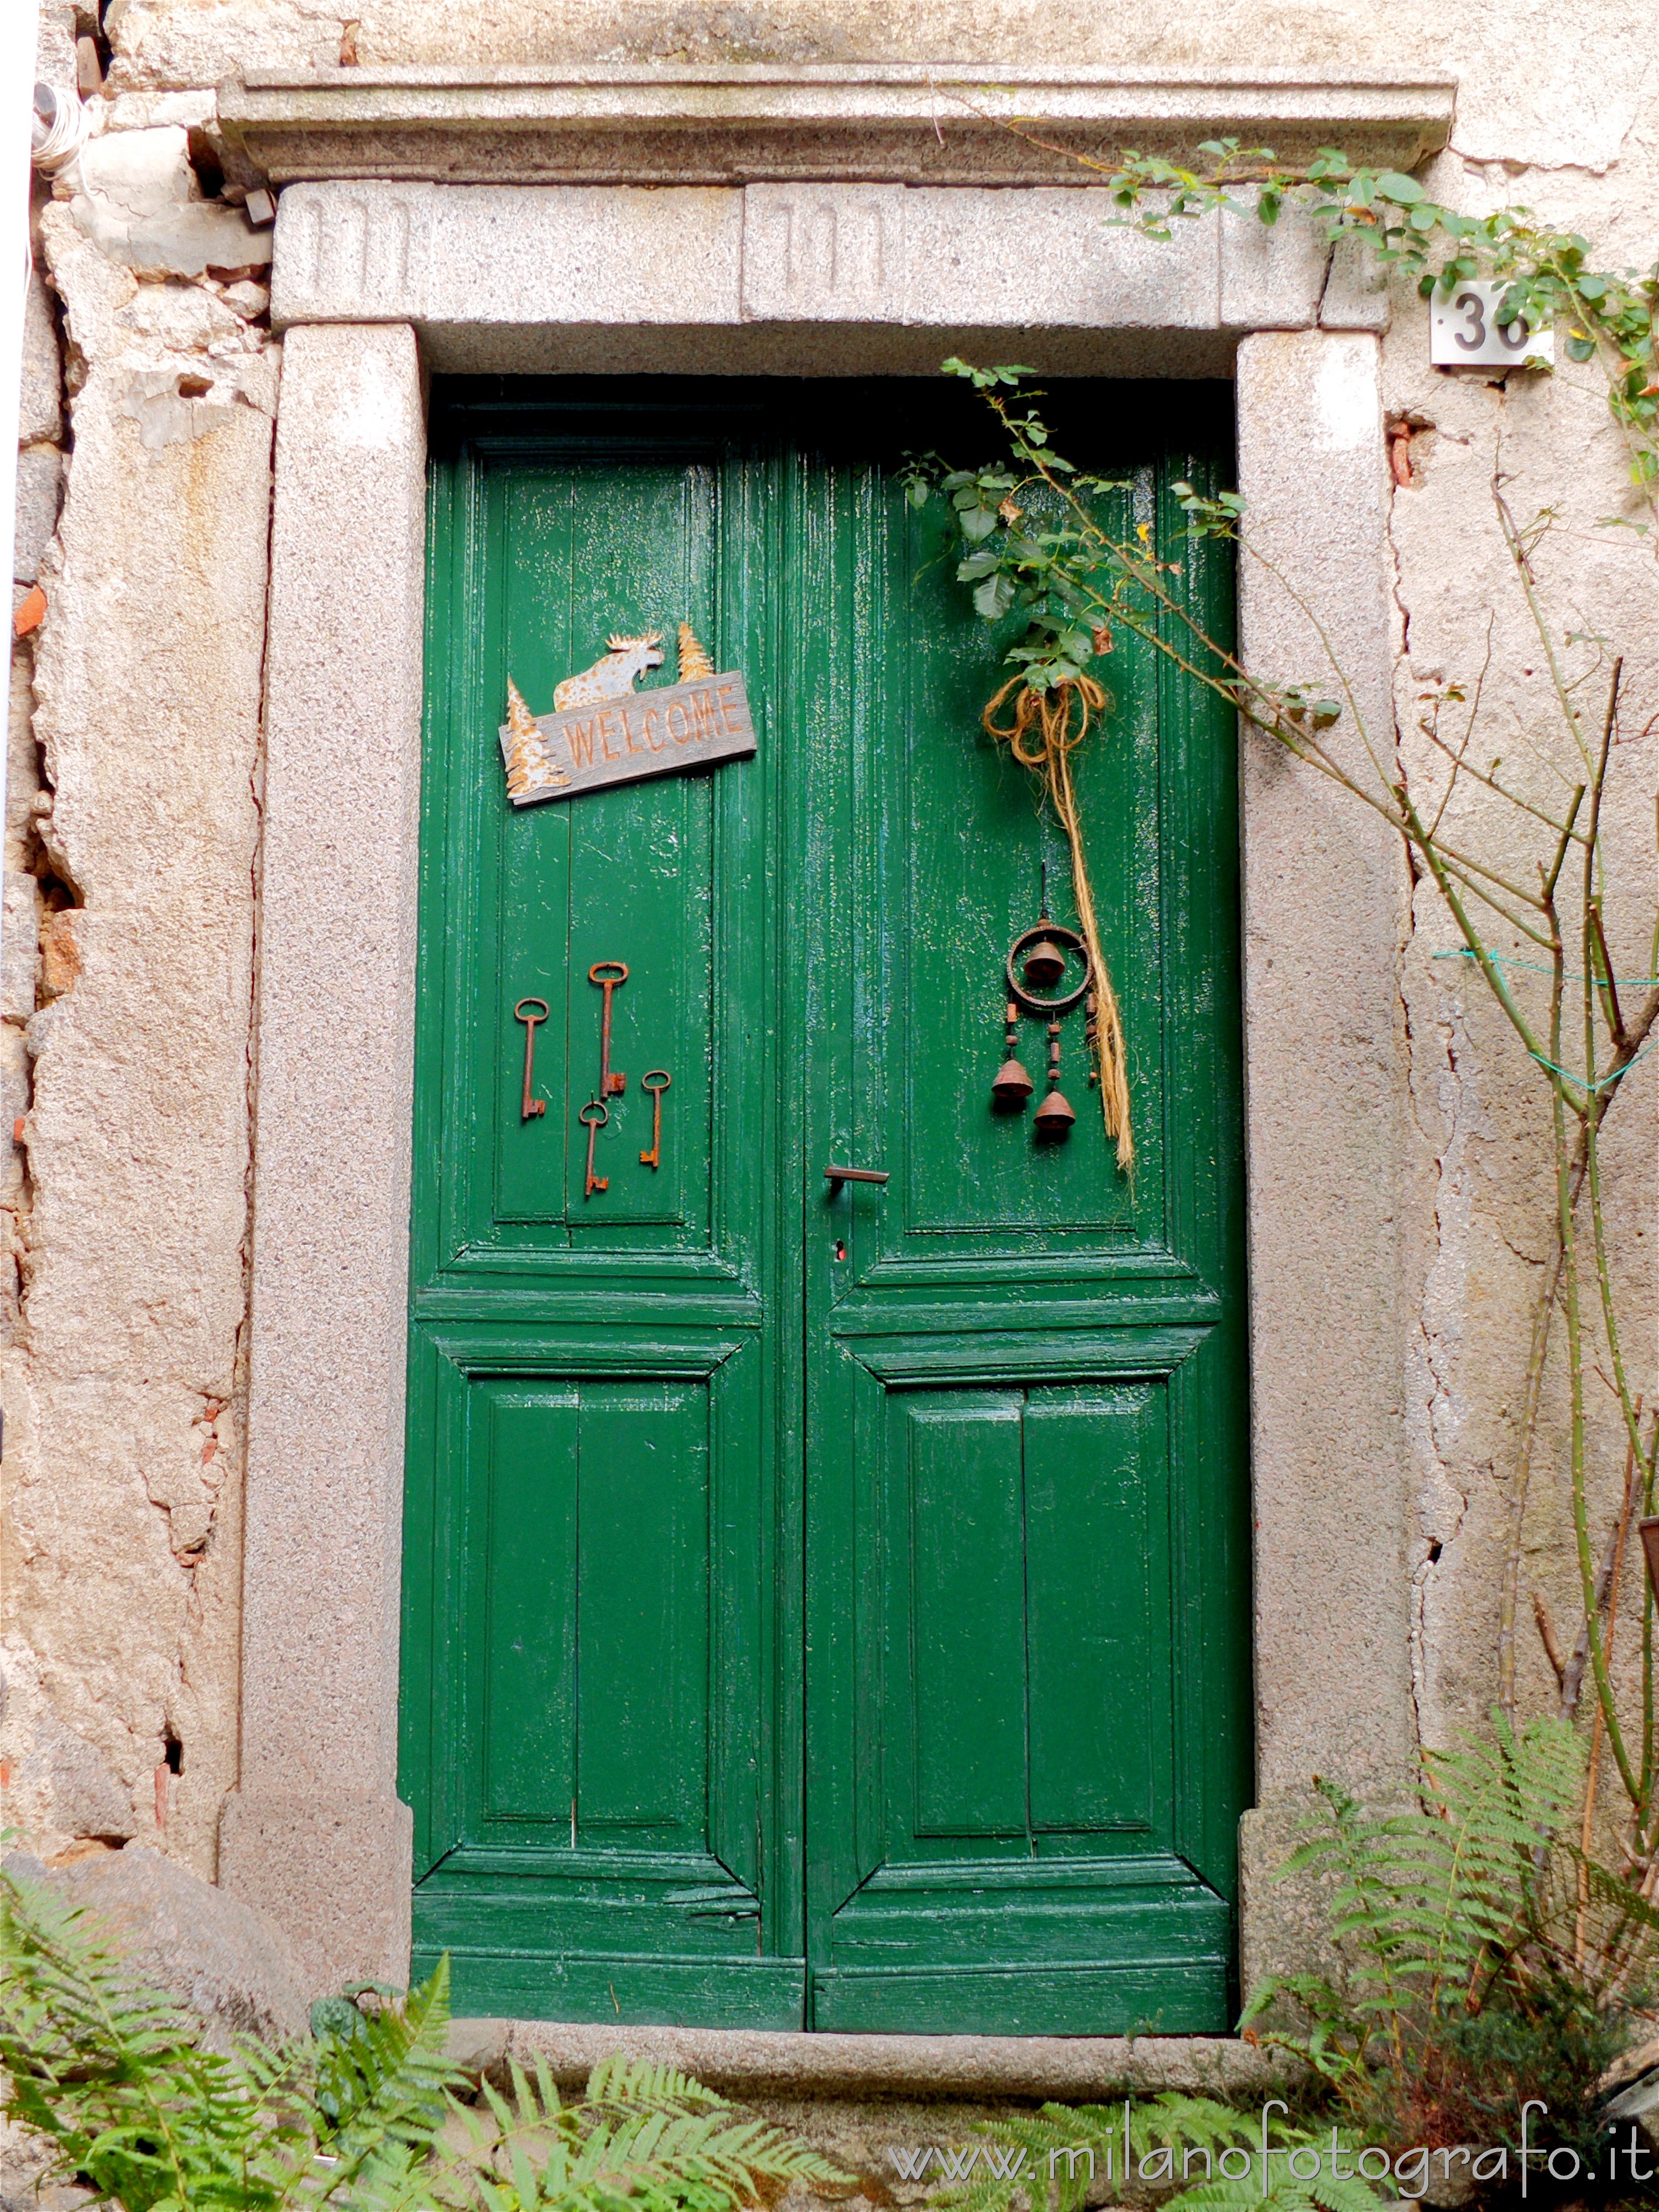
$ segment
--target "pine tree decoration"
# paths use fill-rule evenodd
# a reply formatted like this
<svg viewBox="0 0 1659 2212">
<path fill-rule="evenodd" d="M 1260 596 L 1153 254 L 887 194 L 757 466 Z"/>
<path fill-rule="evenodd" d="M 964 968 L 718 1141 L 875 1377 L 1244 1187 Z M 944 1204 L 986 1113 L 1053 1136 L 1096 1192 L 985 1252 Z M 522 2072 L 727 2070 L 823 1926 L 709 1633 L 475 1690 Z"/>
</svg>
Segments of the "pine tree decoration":
<svg viewBox="0 0 1659 2212">
<path fill-rule="evenodd" d="M 684 684 L 710 677 L 715 673 L 713 665 L 699 642 L 689 623 L 683 622 L 678 624 L 678 683 Z"/>
<path fill-rule="evenodd" d="M 544 738 L 521 695 L 509 676 L 507 683 L 507 720 L 509 734 L 507 758 L 508 795 L 514 799 L 528 796 L 531 793 L 568 782 L 568 777 L 553 765 Z"/>
</svg>

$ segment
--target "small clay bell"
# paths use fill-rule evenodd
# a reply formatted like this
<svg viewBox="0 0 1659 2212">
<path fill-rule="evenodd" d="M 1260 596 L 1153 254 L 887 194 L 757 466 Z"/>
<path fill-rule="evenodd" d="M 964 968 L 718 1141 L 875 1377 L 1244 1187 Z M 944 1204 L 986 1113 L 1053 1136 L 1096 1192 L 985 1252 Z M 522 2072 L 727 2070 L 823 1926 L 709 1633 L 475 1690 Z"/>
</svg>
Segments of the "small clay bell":
<svg viewBox="0 0 1659 2212">
<path fill-rule="evenodd" d="M 1076 1119 L 1074 1111 L 1057 1087 L 1048 1092 L 1037 1109 L 1034 1120 L 1034 1133 L 1040 1138 L 1055 1141 L 1066 1136 Z"/>
<path fill-rule="evenodd" d="M 1025 955 L 1024 970 L 1025 983 L 1034 990 L 1046 991 L 1057 983 L 1065 972 L 1066 957 L 1051 939 L 1039 938 Z"/>
<path fill-rule="evenodd" d="M 994 1076 L 992 1086 L 993 1101 L 1000 1109 L 1011 1111 L 1023 1109 L 1035 1088 L 1032 1079 L 1018 1058 L 1012 1054 Z"/>
</svg>

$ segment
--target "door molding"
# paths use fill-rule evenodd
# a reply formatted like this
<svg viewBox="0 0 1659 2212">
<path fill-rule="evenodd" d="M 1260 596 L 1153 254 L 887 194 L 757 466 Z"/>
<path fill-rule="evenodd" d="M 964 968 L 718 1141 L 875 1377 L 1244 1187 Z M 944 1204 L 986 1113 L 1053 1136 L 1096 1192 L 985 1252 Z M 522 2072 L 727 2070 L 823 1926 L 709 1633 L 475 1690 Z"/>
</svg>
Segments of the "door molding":
<svg viewBox="0 0 1659 2212">
<path fill-rule="evenodd" d="M 221 1880 L 286 1929 L 319 1990 L 405 1970 L 410 1917 L 410 1816 L 395 1795 L 422 605 L 425 371 L 440 368 L 931 373 L 943 352 L 966 346 L 1057 373 L 1237 374 L 1239 474 L 1254 541 L 1304 599 L 1299 613 L 1247 556 L 1241 583 L 1244 658 L 1267 672 L 1318 667 L 1316 621 L 1338 644 L 1368 725 L 1390 726 L 1392 648 L 1379 341 L 1389 304 L 1286 226 L 1198 224 L 1173 247 L 1103 227 L 1091 191 L 823 184 L 641 191 L 627 186 L 302 184 L 283 196 L 273 279 L 277 319 L 287 325 L 277 441 L 267 674 L 240 1782 L 222 1820 Z M 1388 833 L 1328 787 L 1250 743 L 1242 773 L 1258 1805 L 1243 1832 L 1245 1978 L 1285 1960 L 1296 1933 L 1267 1876 L 1315 1770 L 1375 1791 L 1398 1788 L 1411 1759 L 1401 1253 L 1402 1044 L 1396 975 L 1408 887 Z M 1322 131 L 1341 135 L 1348 89 L 1328 85 Z M 1091 276 L 1079 285 L 1074 228 L 1085 218 Z M 789 244 L 816 222 L 817 263 Z"/>
</svg>

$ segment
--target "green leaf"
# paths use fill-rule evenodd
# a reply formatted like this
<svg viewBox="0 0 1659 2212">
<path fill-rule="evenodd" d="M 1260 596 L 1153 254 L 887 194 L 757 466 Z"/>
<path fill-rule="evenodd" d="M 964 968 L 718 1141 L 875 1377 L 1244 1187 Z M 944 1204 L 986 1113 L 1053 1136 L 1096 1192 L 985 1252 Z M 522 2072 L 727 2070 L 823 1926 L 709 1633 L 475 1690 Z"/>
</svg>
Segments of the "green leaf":
<svg viewBox="0 0 1659 2212">
<path fill-rule="evenodd" d="M 997 518 L 994 509 L 972 504 L 962 509 L 958 515 L 958 520 L 963 537 L 972 543 L 979 543 L 992 534 L 997 525 Z"/>
<path fill-rule="evenodd" d="M 1424 201 L 1426 197 L 1424 187 L 1410 176 L 1395 171 L 1380 174 L 1376 179 L 1375 189 L 1378 196 L 1401 205 L 1412 206 Z"/>
<path fill-rule="evenodd" d="M 987 621 L 997 620 L 1008 611 L 1014 599 L 1015 586 L 1010 579 L 1000 573 L 985 577 L 975 587 L 973 593 L 973 604 L 977 613 Z"/>
<path fill-rule="evenodd" d="M 350 2035 L 362 2017 L 357 2007 L 349 1998 L 343 1996 L 334 1996 L 317 1999 L 309 2008 L 309 2025 L 313 2037 Z"/>
<path fill-rule="evenodd" d="M 1018 365 L 999 365 L 988 369 L 980 369 L 958 356 L 950 356 L 941 365 L 943 372 L 970 381 L 978 391 L 988 391 L 1000 386 L 1016 386 L 1020 380 L 1036 373 L 1029 368 Z"/>
</svg>

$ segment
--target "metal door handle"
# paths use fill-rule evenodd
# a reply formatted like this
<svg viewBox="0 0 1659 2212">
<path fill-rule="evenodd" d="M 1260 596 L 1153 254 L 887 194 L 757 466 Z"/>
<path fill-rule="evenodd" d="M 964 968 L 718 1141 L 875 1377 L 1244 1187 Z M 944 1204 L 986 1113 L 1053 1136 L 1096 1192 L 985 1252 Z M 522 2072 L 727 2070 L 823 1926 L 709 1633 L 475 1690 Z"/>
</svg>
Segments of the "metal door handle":
<svg viewBox="0 0 1659 2212">
<path fill-rule="evenodd" d="M 823 1171 L 827 1181 L 835 1185 L 852 1182 L 884 1186 L 890 1180 L 889 1172 L 830 1164 Z"/>
</svg>

